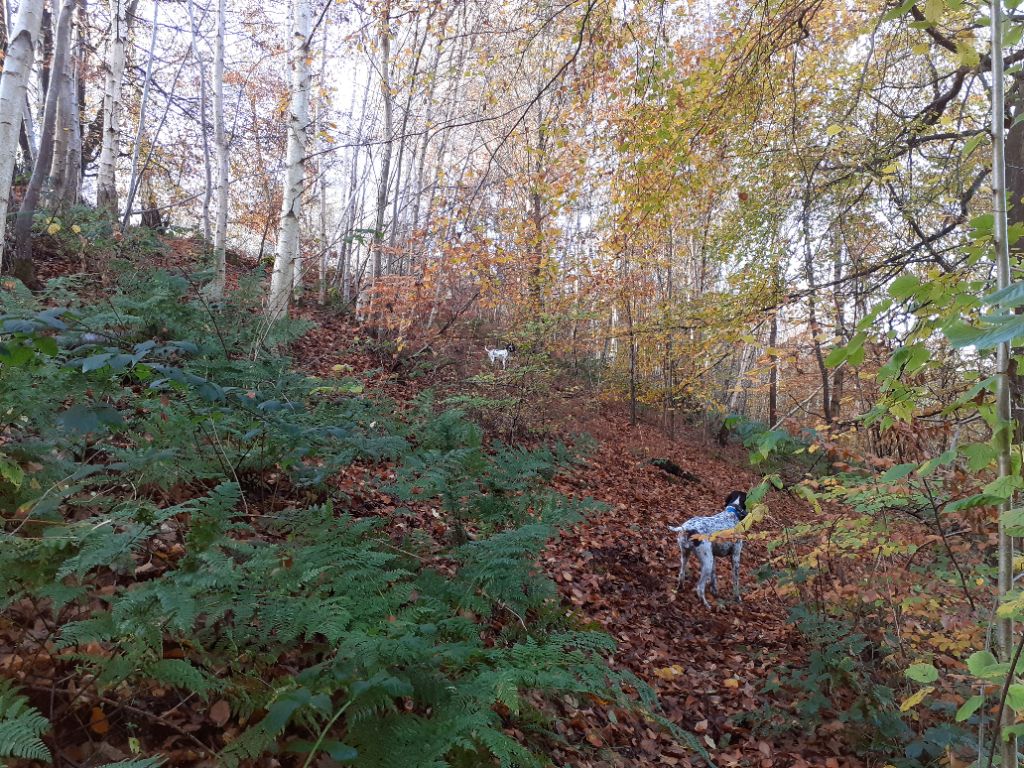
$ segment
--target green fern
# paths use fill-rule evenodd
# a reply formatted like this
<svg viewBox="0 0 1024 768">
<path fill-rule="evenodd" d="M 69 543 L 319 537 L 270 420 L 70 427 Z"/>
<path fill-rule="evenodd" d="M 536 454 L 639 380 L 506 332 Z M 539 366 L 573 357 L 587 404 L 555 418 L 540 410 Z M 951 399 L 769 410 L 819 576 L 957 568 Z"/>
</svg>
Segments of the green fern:
<svg viewBox="0 0 1024 768">
<path fill-rule="evenodd" d="M 18 758 L 50 762 L 51 758 L 50 751 L 39 737 L 51 728 L 48 720 L 36 709 L 29 704 L 27 698 L 17 693 L 12 683 L 5 679 L 0 679 L 0 758 Z"/>
</svg>

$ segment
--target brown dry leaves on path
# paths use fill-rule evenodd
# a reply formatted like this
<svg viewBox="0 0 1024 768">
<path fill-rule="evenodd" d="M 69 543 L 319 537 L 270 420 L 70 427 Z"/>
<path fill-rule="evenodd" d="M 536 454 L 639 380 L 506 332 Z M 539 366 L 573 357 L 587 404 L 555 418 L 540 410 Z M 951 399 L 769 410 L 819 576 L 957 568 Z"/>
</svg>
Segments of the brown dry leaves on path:
<svg viewBox="0 0 1024 768">
<path fill-rule="evenodd" d="M 766 695 L 762 689 L 770 672 L 804 657 L 801 637 L 789 622 L 787 603 L 776 594 L 770 581 L 759 584 L 755 574 L 767 555 L 761 543 L 747 542 L 742 565 L 743 604 L 732 603 L 728 563 L 718 562 L 723 595 L 712 612 L 702 607 L 694 592 L 697 564 L 692 557 L 688 582 L 677 592 L 678 550 L 674 535 L 666 527 L 692 516 L 717 513 L 730 489 L 750 489 L 762 478 L 747 468 L 744 450 L 713 446 L 691 431 L 672 440 L 650 425 L 631 427 L 618 406 L 603 406 L 573 393 L 544 406 L 566 438 L 585 432 L 597 440 L 597 451 L 580 467 L 556 479 L 554 487 L 571 497 L 596 499 L 607 506 L 551 544 L 542 564 L 579 620 L 598 622 L 619 644 L 611 662 L 632 672 L 656 689 L 666 717 L 697 736 L 719 766 L 822 766 L 834 768 L 861 766 L 835 728 L 827 727 L 776 742 L 733 722 L 734 716 L 767 706 L 786 706 L 778 694 Z M 569 745 L 551 756 L 560 763 L 578 766 L 702 765 L 704 761 L 657 727 L 595 702 L 564 702 L 562 733 Z M 437 375 L 411 382 L 365 352 L 341 348 L 361 330 L 336 317 L 309 308 L 302 313 L 320 325 L 295 346 L 297 364 L 325 375 L 339 362 L 355 373 L 373 369 L 372 385 L 401 400 L 428 386 L 457 392 L 458 382 L 449 368 L 442 381 Z M 758 526 L 759 532 L 776 530 L 813 514 L 809 508 L 786 494 L 772 493 L 768 499 L 769 515 Z M 673 477 L 649 462 L 654 457 L 668 458 L 699 479 L 695 483 Z"/>
<path fill-rule="evenodd" d="M 699 736 L 716 762 L 723 766 L 860 766 L 836 733 L 826 728 L 778 744 L 731 722 L 732 716 L 782 702 L 761 692 L 769 671 L 802 658 L 801 637 L 788 621 L 788 608 L 769 582 L 758 584 L 755 573 L 766 557 L 763 544 L 747 542 L 741 567 L 743 604 L 731 601 L 728 563 L 718 561 L 719 582 L 724 596 L 711 612 L 701 605 L 694 591 L 697 565 L 692 557 L 687 581 L 677 593 L 678 550 L 674 535 L 666 529 L 692 516 L 719 512 L 729 489 L 746 489 L 758 483 L 760 477 L 742 468 L 743 453 L 709 446 L 690 433 L 673 442 L 648 425 L 632 427 L 621 417 L 592 418 L 578 426 L 599 440 L 599 449 L 584 467 L 556 484 L 569 495 L 594 497 L 609 507 L 569 532 L 551 547 L 544 562 L 566 600 L 580 613 L 599 622 L 619 643 L 614 663 L 627 667 L 655 688 L 668 719 Z M 700 765 L 695 757 L 679 757 L 665 735 L 635 739 L 628 765 Z M 774 493 L 768 499 L 769 513 L 758 529 L 779 528 L 809 514 L 809 510 L 784 494 Z M 653 457 L 668 457 L 700 479 L 697 483 L 676 479 L 649 463 Z"/>
</svg>

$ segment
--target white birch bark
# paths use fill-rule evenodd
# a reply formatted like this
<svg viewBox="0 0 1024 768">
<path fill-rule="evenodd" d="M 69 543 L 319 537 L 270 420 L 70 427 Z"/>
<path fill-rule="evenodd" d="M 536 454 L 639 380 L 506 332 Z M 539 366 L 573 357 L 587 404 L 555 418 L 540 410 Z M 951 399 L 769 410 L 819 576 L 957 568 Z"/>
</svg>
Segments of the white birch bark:
<svg viewBox="0 0 1024 768">
<path fill-rule="evenodd" d="M 82 175 L 82 138 L 81 115 L 78 93 L 79 87 L 79 77 L 78 60 L 72 66 L 72 74 L 70 86 L 70 102 L 69 121 L 70 131 L 67 154 L 67 169 L 61 202 L 67 206 L 74 205 L 79 201 Z M 79 32 L 78 46 L 80 47 L 81 41 Z"/>
<path fill-rule="evenodd" d="M 11 32 L 0 78 L 0 147 L 5 148 L 0 154 L 0 250 L 4 241 L 7 215 L 7 207 L 12 184 L 16 153 L 13 149 L 18 143 L 26 102 L 28 80 L 33 62 L 35 45 L 40 32 L 43 4 L 42 0 L 22 0 Z"/>
<path fill-rule="evenodd" d="M 204 243 L 208 246 L 211 240 L 210 212 L 211 202 L 213 195 L 213 182 L 211 166 L 211 157 L 207 129 L 208 122 L 207 115 L 207 92 L 206 65 L 199 51 L 198 42 L 199 31 L 195 19 L 193 0 L 187 0 L 187 11 L 190 27 L 191 51 L 199 69 L 200 89 L 200 134 L 202 142 L 203 152 L 205 185 L 202 206 L 202 226 Z"/>
<path fill-rule="evenodd" d="M 145 131 L 146 118 L 154 61 L 156 57 L 156 46 L 158 29 L 159 9 L 159 0 L 154 0 L 153 5 L 152 25 L 149 56 L 148 57 L 140 106 L 138 126 L 134 144 L 127 197 L 122 222 L 123 226 L 127 226 L 131 215 L 134 202 L 140 183 L 139 159 L 141 146 Z"/>
<path fill-rule="evenodd" d="M 384 243 L 384 231 L 390 181 L 390 168 L 393 140 L 393 96 L 391 82 L 390 14 L 391 6 L 390 2 L 386 2 L 382 11 L 379 36 L 381 55 L 381 88 L 384 111 L 384 125 L 383 152 L 378 190 L 371 279 L 374 281 L 382 275 L 382 254 Z"/>
<path fill-rule="evenodd" d="M 226 238 L 229 200 L 229 150 L 225 124 L 224 101 L 225 41 L 226 13 L 225 8 L 225 0 L 217 0 L 217 25 L 214 58 L 213 78 L 214 82 L 213 104 L 216 159 L 216 217 L 214 231 L 214 257 L 215 275 L 209 291 L 214 298 L 220 298 L 223 294 L 226 278 Z"/>
<path fill-rule="evenodd" d="M 66 199 L 69 173 L 69 149 L 74 131 L 77 127 L 75 123 L 76 117 L 73 113 L 74 63 L 72 56 L 67 55 L 64 60 L 64 65 L 59 72 L 55 70 L 51 77 L 51 87 L 57 88 L 57 110 L 53 153 L 46 185 L 45 205 L 53 209 L 60 208 Z"/>
<path fill-rule="evenodd" d="M 52 73 L 44 105 L 39 151 L 15 223 L 15 247 L 11 259 L 12 273 L 30 287 L 35 286 L 31 233 L 33 217 L 41 194 L 44 182 L 49 175 L 55 144 L 57 109 L 60 90 L 59 78 L 64 69 L 70 47 L 72 18 L 74 13 L 74 0 L 61 0 L 57 15 L 57 28 L 53 37 Z"/>
<path fill-rule="evenodd" d="M 291 101 L 289 111 L 288 138 L 284 187 L 277 246 L 268 299 L 268 312 L 273 321 L 287 315 L 299 248 L 299 236 L 301 209 L 301 198 L 304 180 L 304 161 L 306 137 L 309 124 L 309 107 L 310 75 L 308 63 L 308 42 L 310 27 L 310 16 L 308 0 L 293 0 L 292 39 L 290 60 L 291 72 Z"/>
<path fill-rule="evenodd" d="M 112 16 L 106 56 L 103 97 L 103 125 L 101 151 L 98 160 L 96 206 L 105 209 L 112 215 L 117 216 L 116 164 L 120 142 L 120 116 L 122 104 L 122 88 L 128 27 L 126 0 L 111 0 Z"/>
<path fill-rule="evenodd" d="M 328 245 L 327 240 L 327 192 L 326 165 L 325 161 L 326 143 L 324 135 L 327 126 L 323 123 L 324 101 L 322 97 L 318 102 L 317 115 L 317 131 L 319 152 L 317 162 L 319 182 L 319 248 L 318 303 L 321 307 L 326 304 L 327 290 Z M 320 88 L 326 93 L 326 72 L 328 48 L 328 25 L 325 19 L 321 47 L 321 54 L 319 78 Z"/>
</svg>

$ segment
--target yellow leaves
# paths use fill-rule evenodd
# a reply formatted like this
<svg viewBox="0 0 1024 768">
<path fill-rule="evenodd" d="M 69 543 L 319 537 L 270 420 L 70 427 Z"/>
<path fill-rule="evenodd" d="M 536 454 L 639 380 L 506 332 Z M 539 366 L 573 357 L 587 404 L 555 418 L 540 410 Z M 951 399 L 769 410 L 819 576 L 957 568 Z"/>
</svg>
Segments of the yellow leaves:
<svg viewBox="0 0 1024 768">
<path fill-rule="evenodd" d="M 840 126 L 835 124 L 831 124 L 826 130 L 826 135 L 830 138 L 840 134 L 844 129 Z"/>
<path fill-rule="evenodd" d="M 735 689 L 740 687 L 740 681 L 736 678 L 729 678 L 724 681 L 725 688 Z"/>
<path fill-rule="evenodd" d="M 678 665 L 674 664 L 668 667 L 657 669 L 653 673 L 662 680 L 671 680 L 684 674 L 686 670 Z"/>
<path fill-rule="evenodd" d="M 956 51 L 958 62 L 961 66 L 970 67 L 974 67 L 978 65 L 980 61 L 980 55 L 971 43 L 966 41 L 957 42 Z"/>
<path fill-rule="evenodd" d="M 923 12 L 925 18 L 929 23 L 934 24 L 940 20 L 945 10 L 945 4 L 943 0 L 926 0 Z"/>
<path fill-rule="evenodd" d="M 53 222 L 48 225 L 46 231 L 48 235 L 54 235 L 61 230 L 61 225 L 57 222 Z"/>
<path fill-rule="evenodd" d="M 911 50 L 915 54 L 923 55 L 928 53 L 930 50 L 930 45 L 926 42 L 922 42 L 924 43 L 919 43 L 913 46 Z"/>
<path fill-rule="evenodd" d="M 920 704 L 927 696 L 935 690 L 935 686 L 925 686 L 903 700 L 899 706 L 900 712 L 906 712 Z"/>
</svg>

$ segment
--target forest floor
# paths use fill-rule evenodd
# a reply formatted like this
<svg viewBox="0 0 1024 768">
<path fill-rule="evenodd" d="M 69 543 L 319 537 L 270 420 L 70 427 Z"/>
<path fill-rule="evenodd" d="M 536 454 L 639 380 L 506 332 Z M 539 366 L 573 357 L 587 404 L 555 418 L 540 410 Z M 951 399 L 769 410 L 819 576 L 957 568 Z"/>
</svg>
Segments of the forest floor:
<svg viewBox="0 0 1024 768">
<path fill-rule="evenodd" d="M 836 722 L 799 734 L 790 731 L 772 737 L 756 731 L 737 717 L 769 707 L 786 710 L 785 692 L 764 690 L 771 673 L 804 657 L 803 639 L 788 619 L 788 602 L 775 592 L 771 581 L 759 582 L 755 574 L 766 559 L 765 545 L 753 539 L 744 549 L 741 604 L 723 596 L 711 611 L 701 605 L 693 589 L 696 574 L 677 592 L 678 548 L 666 526 L 693 516 L 718 512 L 728 491 L 755 486 L 762 478 L 749 469 L 744 450 L 711 443 L 689 428 L 677 429 L 673 439 L 653 425 L 631 426 L 621 404 L 603 402 L 576 381 L 561 381 L 546 393 L 543 408 L 546 436 L 571 440 L 583 432 L 596 442 L 585 461 L 553 482 L 568 497 L 596 499 L 605 506 L 550 545 L 541 563 L 557 584 L 567 608 L 584 621 L 598 622 L 619 644 L 611 664 L 629 670 L 656 690 L 665 716 L 681 728 L 695 734 L 719 766 L 860 767 Z M 293 346 L 294 366 L 318 375 L 330 375 L 336 365 L 367 379 L 367 392 L 390 397 L 401 405 L 428 387 L 443 396 L 463 391 L 468 376 L 491 370 L 477 338 L 447 339 L 442 353 L 447 362 L 425 375 L 410 376 L 397 357 L 388 362 L 362 342 L 367 332 L 335 309 L 298 305 L 294 314 L 318 324 Z M 579 766 L 700 766 L 705 761 L 657 726 L 603 703 L 574 701 L 566 697 L 561 726 L 566 745 L 550 756 L 557 764 Z M 785 494 L 774 492 L 768 496 L 769 512 L 757 531 L 768 534 L 812 515 L 809 507 Z M 339 480 L 361 513 L 386 515 L 395 508 L 357 471 Z M 167 268 L 180 268 L 193 258 L 194 242 L 172 239 L 162 260 Z M 77 259 L 50 258 L 40 269 L 46 279 L 78 270 Z M 689 479 L 673 476 L 650 463 L 656 457 L 670 459 L 689 474 Z M 728 563 L 719 562 L 719 580 L 728 594 Z M 235 285 L 242 268 L 229 266 L 229 286 Z"/>
<path fill-rule="evenodd" d="M 843 740 L 837 721 L 799 734 L 770 738 L 734 721 L 736 716 L 770 707 L 788 708 L 784 693 L 763 691 L 771 672 L 803 658 L 802 637 L 789 620 L 789 606 L 768 581 L 759 584 L 756 574 L 767 553 L 762 542 L 747 542 L 741 572 L 742 603 L 732 602 L 729 563 L 717 560 L 723 595 L 709 612 L 695 596 L 696 560 L 691 557 L 689 581 L 677 591 L 679 553 L 675 538 L 666 528 L 693 516 L 717 513 L 730 489 L 747 489 L 761 482 L 741 448 L 708 441 L 698 430 L 684 427 L 672 439 L 659 427 L 643 423 L 631 426 L 623 404 L 602 402 L 570 380 L 548 392 L 542 408 L 547 435 L 568 440 L 582 433 L 596 440 L 596 448 L 581 466 L 555 479 L 554 486 L 569 497 L 596 499 L 606 507 L 566 533 L 548 548 L 543 565 L 556 582 L 564 600 L 582 619 L 598 622 L 619 644 L 612 663 L 627 668 L 657 691 L 665 717 L 695 734 L 719 766 L 851 768 L 862 765 Z M 402 401 L 429 387 L 442 395 L 456 393 L 469 375 L 491 370 L 480 343 L 454 339 L 444 348 L 454 362 L 436 374 L 410 379 L 381 367 L 380 360 L 352 349 L 352 338 L 366 332 L 334 310 L 301 305 L 295 312 L 318 325 L 294 346 L 295 364 L 326 376 L 335 364 L 373 375 L 370 388 Z M 565 736 L 569 744 L 589 744 L 608 757 L 583 764 L 575 750 L 552 756 L 559 764 L 602 766 L 701 766 L 704 760 L 655 726 L 592 707 L 572 707 Z M 769 511 L 757 532 L 766 536 L 813 514 L 807 504 L 775 491 L 768 496 Z M 693 479 L 671 475 L 651 463 L 654 458 L 669 458 Z"/>
</svg>

